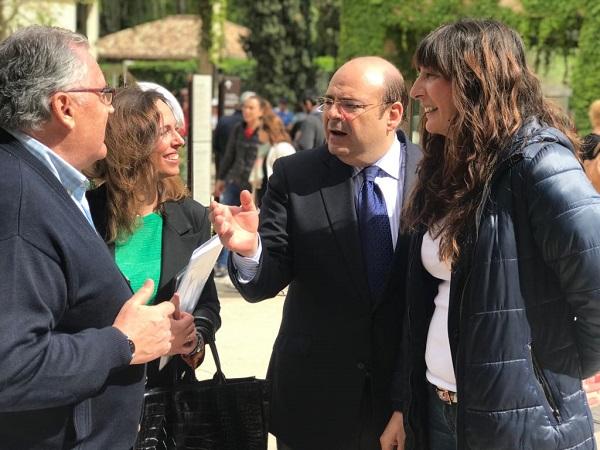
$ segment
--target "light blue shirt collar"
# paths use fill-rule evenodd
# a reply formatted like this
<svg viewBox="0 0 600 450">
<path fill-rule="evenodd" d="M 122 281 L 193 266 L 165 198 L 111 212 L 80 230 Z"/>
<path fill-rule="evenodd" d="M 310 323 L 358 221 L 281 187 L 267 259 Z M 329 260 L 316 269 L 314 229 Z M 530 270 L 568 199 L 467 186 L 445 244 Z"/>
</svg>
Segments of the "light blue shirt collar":
<svg viewBox="0 0 600 450">
<path fill-rule="evenodd" d="M 89 187 L 89 181 L 83 174 L 45 145 L 31 136 L 16 130 L 6 130 L 11 134 L 30 152 L 42 162 L 57 178 L 82 212 L 90 224 L 94 227 L 85 193 Z"/>
</svg>

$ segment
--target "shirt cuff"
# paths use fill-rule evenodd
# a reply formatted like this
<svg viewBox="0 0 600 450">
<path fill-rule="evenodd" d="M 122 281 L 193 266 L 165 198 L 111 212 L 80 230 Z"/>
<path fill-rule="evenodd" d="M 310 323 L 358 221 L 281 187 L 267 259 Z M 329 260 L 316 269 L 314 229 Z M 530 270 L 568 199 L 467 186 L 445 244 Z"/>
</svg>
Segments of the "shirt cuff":
<svg viewBox="0 0 600 450">
<path fill-rule="evenodd" d="M 262 252 L 262 246 L 260 237 L 259 235 L 257 252 L 251 257 L 244 257 L 232 251 L 232 261 L 233 265 L 236 270 L 236 275 L 237 281 L 241 284 L 247 284 L 253 280 L 258 270 L 259 265 Z"/>
</svg>

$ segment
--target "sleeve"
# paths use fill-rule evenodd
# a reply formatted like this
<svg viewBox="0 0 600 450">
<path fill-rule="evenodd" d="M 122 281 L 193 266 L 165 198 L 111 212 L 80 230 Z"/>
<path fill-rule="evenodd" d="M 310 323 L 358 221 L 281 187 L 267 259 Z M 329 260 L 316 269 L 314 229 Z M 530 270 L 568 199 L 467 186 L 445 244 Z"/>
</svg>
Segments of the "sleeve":
<svg viewBox="0 0 600 450">
<path fill-rule="evenodd" d="M 211 333 L 215 332 L 221 327 L 220 308 L 220 304 L 214 280 L 214 275 L 212 272 L 203 289 L 193 314 L 194 315 L 196 328 L 205 338 Z M 200 244 L 205 242 L 210 239 L 211 229 L 208 214 L 208 209 L 202 206 L 201 209 L 194 212 L 194 222 L 201 235 Z M 212 330 L 208 329 L 212 326 Z"/>
<path fill-rule="evenodd" d="M 250 302 L 256 302 L 273 297 L 289 284 L 292 278 L 292 268 L 293 250 L 290 242 L 288 216 L 289 198 L 285 172 L 286 168 L 281 159 L 275 162 L 273 175 L 268 179 L 268 187 L 262 202 L 260 210 L 260 219 L 259 232 L 262 248 L 261 258 L 256 275 L 250 282 L 242 284 L 234 276 L 232 281 L 245 299 Z M 230 273 L 235 273 L 235 269 L 231 258 L 229 258 Z"/>
<path fill-rule="evenodd" d="M 2 277 L 0 284 L 0 297 L 2 301 L 0 353 L 0 412 L 9 412 L 49 408 L 76 403 L 100 393 L 111 371 L 130 365 L 131 355 L 125 336 L 118 330 L 111 326 L 99 329 L 90 328 L 77 332 L 60 332 L 56 329 L 67 306 L 68 292 L 64 274 L 60 263 L 54 260 L 21 237 L 14 236 L 0 241 L 0 270 Z"/>
<path fill-rule="evenodd" d="M 238 282 L 242 284 L 246 284 L 254 278 L 258 270 L 262 252 L 262 245 L 259 236 L 258 243 L 258 248 L 255 255 L 248 257 L 242 256 L 234 252 L 230 252 L 236 277 Z"/>
<path fill-rule="evenodd" d="M 576 158 L 569 149 L 557 144 L 550 144 L 542 148 L 529 163 L 525 177 L 528 212 L 534 238 L 544 261 L 557 276 L 565 296 L 576 318 L 574 324 L 581 365 L 582 377 L 589 377 L 600 369 L 600 256 L 600 197 L 589 182 Z"/>
</svg>

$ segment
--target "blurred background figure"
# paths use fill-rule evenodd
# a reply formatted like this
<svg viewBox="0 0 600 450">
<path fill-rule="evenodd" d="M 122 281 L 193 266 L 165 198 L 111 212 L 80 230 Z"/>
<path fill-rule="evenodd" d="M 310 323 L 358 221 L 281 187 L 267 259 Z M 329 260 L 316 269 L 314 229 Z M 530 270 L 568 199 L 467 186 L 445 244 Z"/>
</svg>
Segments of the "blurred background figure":
<svg viewBox="0 0 600 450">
<path fill-rule="evenodd" d="M 241 94 L 239 103 L 233 114 L 219 118 L 213 134 L 213 148 L 215 163 L 215 168 L 217 175 L 219 172 L 221 159 L 222 159 L 225 153 L 228 140 L 235 126 L 243 121 L 242 106 L 245 100 L 256 95 L 256 93 L 251 91 L 246 91 Z"/>
<path fill-rule="evenodd" d="M 179 176 L 179 150 L 185 142 L 178 131 L 183 124 L 183 113 L 177 101 L 161 86 L 142 83 L 146 91 L 134 86 L 119 90 L 113 101 L 114 113 L 109 117 L 106 133 L 107 156 L 93 167 L 90 174 L 97 188 L 87 193 L 95 228 L 107 243 L 115 261 L 133 289 L 137 289 L 147 278 L 153 279 L 155 288 L 151 302 L 159 303 L 171 297 L 175 290 L 176 276 L 186 265 L 194 249 L 210 238 L 210 227 L 207 208 L 190 198 L 189 193 Z M 146 387 L 167 386 L 184 377 L 194 376 L 193 371 L 203 361 L 205 339 L 220 326 L 220 306 L 212 275 L 205 286 L 193 315 L 181 312 L 180 319 L 173 322 L 172 329 L 176 331 L 177 338 L 172 344 L 171 355 L 182 355 L 173 358 L 159 371 L 159 359 L 148 363 Z"/>
<path fill-rule="evenodd" d="M 274 109 L 275 112 L 280 119 L 283 123 L 286 130 L 290 129 L 294 121 L 294 113 L 288 109 L 288 102 L 286 98 L 280 98 L 278 103 L 278 107 Z"/>
<path fill-rule="evenodd" d="M 307 117 L 297 125 L 297 129 L 293 134 L 293 140 L 296 150 L 308 150 L 319 146 L 325 143 L 325 133 L 322 121 L 322 115 L 319 109 L 317 96 L 312 92 L 307 92 L 303 99 L 303 107 Z"/>
<path fill-rule="evenodd" d="M 273 164 L 278 158 L 295 153 L 295 149 L 291 144 L 291 139 L 285 128 L 284 123 L 277 114 L 270 113 L 265 113 L 263 116 L 262 125 L 259 131 L 259 139 L 263 144 L 259 149 L 259 154 L 256 160 L 250 176 L 251 183 L 253 188 L 255 203 L 260 206 L 262 198 L 266 190 L 267 185 L 267 181 L 273 172 Z"/>
<path fill-rule="evenodd" d="M 600 98 L 591 104 L 588 111 L 591 125 L 592 125 L 592 132 L 584 137 L 582 145 L 581 152 L 584 168 L 587 175 L 590 179 L 595 189 L 600 192 L 600 158 L 597 157 L 600 152 Z"/>
<path fill-rule="evenodd" d="M 242 114 L 243 120 L 235 125 L 228 140 L 225 153 L 220 163 L 214 190 L 214 196 L 219 198 L 220 203 L 227 205 L 239 205 L 240 192 L 245 189 L 252 190 L 249 181 L 250 174 L 257 157 L 258 149 L 261 144 L 258 134 L 264 112 L 273 114 L 270 104 L 261 97 L 255 95 L 245 98 L 242 107 Z M 215 277 L 221 277 L 227 275 L 227 261 L 228 251 L 224 248 L 220 255 L 215 268 Z"/>
</svg>

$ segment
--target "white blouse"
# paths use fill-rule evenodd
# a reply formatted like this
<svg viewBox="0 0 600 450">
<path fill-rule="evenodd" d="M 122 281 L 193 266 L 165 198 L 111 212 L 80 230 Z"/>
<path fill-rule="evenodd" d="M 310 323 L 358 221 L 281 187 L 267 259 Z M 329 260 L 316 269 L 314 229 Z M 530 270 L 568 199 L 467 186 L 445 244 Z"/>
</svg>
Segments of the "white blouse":
<svg viewBox="0 0 600 450">
<path fill-rule="evenodd" d="M 456 392 L 456 382 L 448 333 L 448 316 L 451 274 L 451 261 L 440 261 L 439 254 L 440 238 L 433 240 L 428 231 L 424 236 L 421 251 L 421 257 L 424 268 L 434 277 L 442 281 L 438 284 L 438 292 L 434 300 L 435 308 L 429 327 L 427 339 L 425 357 L 427 369 L 426 378 L 432 384 L 440 388 Z"/>
</svg>

